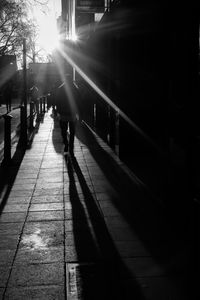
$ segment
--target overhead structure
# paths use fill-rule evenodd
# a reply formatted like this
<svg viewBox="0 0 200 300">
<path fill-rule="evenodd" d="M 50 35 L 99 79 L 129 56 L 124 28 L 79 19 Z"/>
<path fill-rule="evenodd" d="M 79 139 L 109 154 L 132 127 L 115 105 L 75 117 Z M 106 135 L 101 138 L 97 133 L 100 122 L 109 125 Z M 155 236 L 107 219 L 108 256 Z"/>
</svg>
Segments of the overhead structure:
<svg viewBox="0 0 200 300">
<path fill-rule="evenodd" d="M 108 0 L 62 0 L 62 8 L 61 19 L 59 22 L 61 25 L 63 38 L 72 40 L 76 39 L 76 31 L 77 27 L 84 22 L 85 23 L 91 23 L 91 19 L 92 20 L 96 19 L 94 17 L 95 14 L 104 13 L 107 6 L 107 4 Z M 90 17 L 93 16 L 93 18 Z"/>
<path fill-rule="evenodd" d="M 77 4 L 76 7 L 78 11 L 80 11 L 90 13 L 97 13 L 104 12 L 105 2 L 104 0 L 77 0 Z"/>
</svg>

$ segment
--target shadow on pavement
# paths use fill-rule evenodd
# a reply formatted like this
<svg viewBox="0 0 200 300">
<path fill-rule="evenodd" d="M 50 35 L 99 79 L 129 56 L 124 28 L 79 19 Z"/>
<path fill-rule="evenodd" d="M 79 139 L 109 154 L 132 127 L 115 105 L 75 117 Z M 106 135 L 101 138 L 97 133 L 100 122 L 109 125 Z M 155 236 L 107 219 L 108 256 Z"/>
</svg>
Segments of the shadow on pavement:
<svg viewBox="0 0 200 300">
<path fill-rule="evenodd" d="M 7 164 L 3 162 L 0 166 L 0 201 L 1 199 L 0 206 L 0 214 L 1 214 L 5 205 L 13 185 L 17 174 L 25 153 L 25 149 L 18 143 L 16 150 L 9 164 Z"/>
<path fill-rule="evenodd" d="M 67 168 L 69 177 L 69 188 L 70 200 L 72 208 L 72 212 L 73 230 L 75 247 L 77 254 L 77 260 L 82 263 L 79 268 L 79 272 L 81 280 L 81 288 L 83 299 L 100 299 L 126 299 L 122 284 L 119 270 L 125 278 L 130 278 L 129 271 L 123 263 L 113 243 L 105 223 L 93 194 L 84 177 L 75 157 L 66 159 Z M 143 297 L 139 287 L 136 282 L 132 287 L 135 299 L 142 300 Z M 80 186 L 82 193 L 78 193 L 77 189 L 77 185 Z M 76 175 L 78 181 L 74 180 Z M 84 263 L 89 263 L 84 267 Z"/>
<path fill-rule="evenodd" d="M 9 162 L 7 162 L 3 159 L 0 165 L 0 214 L 1 214 L 5 205 L 13 185 L 22 161 L 26 151 L 26 149 L 31 148 L 35 135 L 37 134 L 39 130 L 40 124 L 42 122 L 42 118 L 41 118 L 37 120 L 33 129 L 28 131 L 27 136 L 28 142 L 27 140 L 27 145 L 24 145 L 24 142 L 23 137 L 20 133 L 20 125 L 17 129 L 15 139 L 15 146 L 14 144 L 15 151 Z"/>
<path fill-rule="evenodd" d="M 59 121 L 58 120 L 56 116 L 52 114 L 51 117 L 52 117 L 54 121 L 53 125 L 52 138 L 53 145 L 56 152 L 57 153 L 62 153 L 63 151 L 63 147 L 64 147 L 61 136 L 60 131 Z"/>
</svg>

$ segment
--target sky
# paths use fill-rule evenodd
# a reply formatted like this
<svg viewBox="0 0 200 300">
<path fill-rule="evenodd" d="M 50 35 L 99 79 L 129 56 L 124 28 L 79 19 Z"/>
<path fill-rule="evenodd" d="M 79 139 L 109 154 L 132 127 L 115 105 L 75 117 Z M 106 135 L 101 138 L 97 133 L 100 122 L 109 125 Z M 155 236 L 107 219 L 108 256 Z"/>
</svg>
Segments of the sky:
<svg viewBox="0 0 200 300">
<path fill-rule="evenodd" d="M 39 33 L 38 44 L 48 52 L 51 52 L 56 45 L 58 41 L 58 35 L 57 30 L 56 19 L 60 16 L 61 12 L 61 0 L 48 0 L 48 5 L 43 8 L 41 5 L 35 5 L 31 7 L 31 11 L 29 13 L 31 17 L 35 18 L 36 22 L 39 26 Z"/>
<path fill-rule="evenodd" d="M 53 16 L 57 18 L 61 13 L 61 0 L 48 0 L 48 1 L 47 5 L 44 6 L 44 10 L 47 11 L 49 11 L 50 16 Z M 32 5 L 31 10 L 31 11 L 36 17 L 41 15 L 45 15 L 42 12 L 43 6 L 39 5 L 40 4 L 38 4 Z"/>
</svg>

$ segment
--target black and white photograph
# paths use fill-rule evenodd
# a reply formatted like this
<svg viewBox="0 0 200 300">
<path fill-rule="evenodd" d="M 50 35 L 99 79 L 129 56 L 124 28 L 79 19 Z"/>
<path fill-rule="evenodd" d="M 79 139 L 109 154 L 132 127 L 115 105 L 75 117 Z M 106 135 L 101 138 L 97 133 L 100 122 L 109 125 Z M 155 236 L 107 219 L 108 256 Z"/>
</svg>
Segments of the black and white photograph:
<svg viewBox="0 0 200 300">
<path fill-rule="evenodd" d="M 0 300 L 200 300 L 200 47 L 200 6 L 198 1 L 146 0 L 0 0 Z"/>
</svg>

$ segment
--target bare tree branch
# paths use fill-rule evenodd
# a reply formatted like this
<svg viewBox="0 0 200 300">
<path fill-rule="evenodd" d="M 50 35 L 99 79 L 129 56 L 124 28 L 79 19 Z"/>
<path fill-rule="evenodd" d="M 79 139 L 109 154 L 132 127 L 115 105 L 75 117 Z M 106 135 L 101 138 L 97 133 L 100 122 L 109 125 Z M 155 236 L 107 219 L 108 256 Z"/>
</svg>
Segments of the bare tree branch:
<svg viewBox="0 0 200 300">
<path fill-rule="evenodd" d="M 47 13 L 49 0 L 0 0 L 0 55 L 13 54 L 22 59 L 22 39 L 25 37 L 27 40 L 27 56 L 31 61 L 36 62 L 36 59 L 39 63 L 47 58 L 47 53 L 42 49 L 38 43 L 38 35 L 39 29 L 37 25 L 34 20 L 28 19 L 27 15 L 28 9 L 32 8 L 33 5 L 41 6 L 41 10 Z"/>
</svg>

